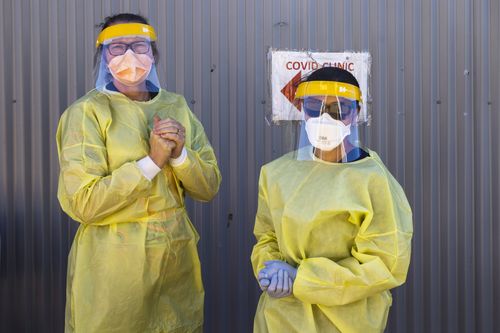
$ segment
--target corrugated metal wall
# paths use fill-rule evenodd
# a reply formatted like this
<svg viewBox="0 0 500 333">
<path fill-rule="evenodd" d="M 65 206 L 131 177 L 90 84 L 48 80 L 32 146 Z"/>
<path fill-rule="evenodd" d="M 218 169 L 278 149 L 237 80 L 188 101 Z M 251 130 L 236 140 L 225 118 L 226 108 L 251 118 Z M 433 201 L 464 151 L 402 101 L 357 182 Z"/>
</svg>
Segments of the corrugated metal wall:
<svg viewBox="0 0 500 333">
<path fill-rule="evenodd" d="M 500 159 L 500 64 L 500 5 L 498 0 L 353 1 L 303 0 L 220 0 L 150 1 L 3 0 L 0 5 L 0 164 L 1 332 L 60 332 L 63 328 L 66 259 L 77 224 L 62 213 L 56 198 L 58 166 L 54 134 L 60 113 L 73 101 L 92 87 L 92 56 L 97 24 L 107 15 L 124 11 L 138 12 L 148 16 L 158 32 L 162 66 L 160 75 L 167 89 L 184 94 L 203 123 L 217 153 L 224 180 L 218 197 L 210 204 L 189 203 L 190 214 L 202 236 L 199 246 L 206 291 L 206 332 L 250 332 L 258 295 L 248 257 L 254 241 L 252 234 L 259 166 L 281 155 L 288 147 L 289 127 L 269 127 L 264 120 L 267 106 L 265 58 L 268 47 L 341 51 L 347 49 L 372 52 L 372 126 L 366 130 L 366 143 L 380 154 L 391 171 L 402 184 L 413 207 L 415 232 L 412 263 L 407 284 L 396 290 L 388 330 L 392 332 L 492 332 L 500 314 L 500 258 L 498 254 L 500 189 L 499 165 Z"/>
</svg>

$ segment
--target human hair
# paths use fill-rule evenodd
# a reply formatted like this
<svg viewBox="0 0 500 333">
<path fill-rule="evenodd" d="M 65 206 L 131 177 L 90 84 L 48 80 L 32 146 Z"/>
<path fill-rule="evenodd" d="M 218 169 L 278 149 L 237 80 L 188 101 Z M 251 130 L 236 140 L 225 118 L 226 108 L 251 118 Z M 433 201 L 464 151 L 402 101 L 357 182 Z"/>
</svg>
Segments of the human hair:
<svg viewBox="0 0 500 333">
<path fill-rule="evenodd" d="M 102 31 L 108 27 L 120 23 L 136 23 L 149 24 L 148 20 L 144 17 L 138 14 L 128 13 L 118 13 L 120 14 L 111 15 L 104 18 L 104 21 L 95 26 Z M 102 44 L 97 47 L 94 56 L 94 71 L 96 72 L 99 70 L 96 67 L 101 57 L 103 49 L 103 45 Z M 157 42 L 151 41 L 151 48 L 156 65 L 159 61 L 159 54 L 156 43 Z"/>
<path fill-rule="evenodd" d="M 348 71 L 344 69 L 336 67 L 323 67 L 316 70 L 307 76 L 303 81 L 333 81 L 345 83 L 353 85 L 359 88 L 359 84 L 356 78 Z"/>
</svg>

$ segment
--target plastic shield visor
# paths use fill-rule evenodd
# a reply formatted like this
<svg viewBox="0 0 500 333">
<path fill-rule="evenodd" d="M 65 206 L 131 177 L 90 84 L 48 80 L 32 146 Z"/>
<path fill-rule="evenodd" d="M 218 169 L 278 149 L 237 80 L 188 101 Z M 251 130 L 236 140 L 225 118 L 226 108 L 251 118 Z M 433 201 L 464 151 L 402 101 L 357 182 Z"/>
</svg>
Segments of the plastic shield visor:
<svg viewBox="0 0 500 333">
<path fill-rule="evenodd" d="M 124 37 L 133 36 L 143 37 L 151 41 L 155 41 L 157 39 L 155 31 L 153 27 L 149 25 L 140 23 L 123 23 L 110 26 L 101 31 L 98 36 L 96 42 L 96 49 L 102 44 L 111 42 L 113 39 L 118 38 Z"/>
<path fill-rule="evenodd" d="M 142 35 L 129 35 L 125 36 L 114 36 L 110 39 L 102 40 L 99 45 L 100 51 L 100 55 L 97 66 L 96 81 L 96 89 L 103 91 L 114 91 L 123 92 L 130 91 L 139 92 L 143 91 L 158 92 L 160 88 L 152 46 L 152 41 L 148 36 Z M 110 28 L 115 27 L 113 26 L 104 30 L 103 32 Z"/>
<path fill-rule="evenodd" d="M 357 100 L 339 96 L 308 96 L 303 98 L 302 102 L 303 120 L 301 123 L 297 146 L 297 159 L 302 160 L 313 160 L 338 163 L 350 162 L 359 159 L 363 153 L 361 147 L 358 129 L 357 120 L 359 109 Z"/>
</svg>

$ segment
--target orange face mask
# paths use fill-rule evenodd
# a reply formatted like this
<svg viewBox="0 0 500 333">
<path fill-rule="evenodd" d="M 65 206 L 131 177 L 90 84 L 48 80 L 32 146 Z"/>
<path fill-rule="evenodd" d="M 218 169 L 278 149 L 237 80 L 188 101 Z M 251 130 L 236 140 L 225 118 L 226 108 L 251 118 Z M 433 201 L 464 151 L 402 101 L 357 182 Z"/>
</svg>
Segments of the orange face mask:
<svg viewBox="0 0 500 333">
<path fill-rule="evenodd" d="M 115 57 L 108 63 L 108 67 L 113 77 L 119 82 L 127 86 L 136 86 L 145 81 L 151 70 L 153 61 L 147 54 L 137 54 L 129 49 L 125 54 Z"/>
</svg>

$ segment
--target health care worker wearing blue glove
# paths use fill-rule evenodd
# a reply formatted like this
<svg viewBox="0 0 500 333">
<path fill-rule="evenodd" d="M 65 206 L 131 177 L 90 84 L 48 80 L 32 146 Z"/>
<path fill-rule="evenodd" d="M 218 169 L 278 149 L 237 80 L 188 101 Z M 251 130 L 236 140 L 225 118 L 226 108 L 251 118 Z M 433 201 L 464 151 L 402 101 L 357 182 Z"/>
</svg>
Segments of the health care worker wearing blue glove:
<svg viewBox="0 0 500 333">
<path fill-rule="evenodd" d="M 358 114 L 360 109 L 361 93 L 357 79 L 346 70 L 326 66 L 313 72 L 297 87 L 296 98 L 301 99 L 304 118 L 298 149 L 262 167 L 259 182 L 258 208 L 254 230 L 257 241 L 253 249 L 251 259 L 255 274 L 263 291 L 255 315 L 254 332 L 345 332 L 383 332 L 392 300 L 390 290 L 404 283 L 409 265 L 412 230 L 412 212 L 402 188 L 386 168 L 375 152 L 361 146 L 358 133 Z"/>
<path fill-rule="evenodd" d="M 96 87 L 70 106 L 61 117 L 57 133 L 57 139 L 60 167 L 58 197 L 64 211 L 80 224 L 69 255 L 65 332 L 198 332 L 202 331 L 204 294 L 197 248 L 198 234 L 191 223 L 185 209 L 184 198 L 186 193 L 195 199 L 205 201 L 211 200 L 217 193 L 221 179 L 214 152 L 199 121 L 190 110 L 182 96 L 161 89 L 156 71 L 158 57 L 155 31 L 142 16 L 131 14 L 119 14 L 105 19 L 96 44 L 97 76 Z"/>
</svg>

